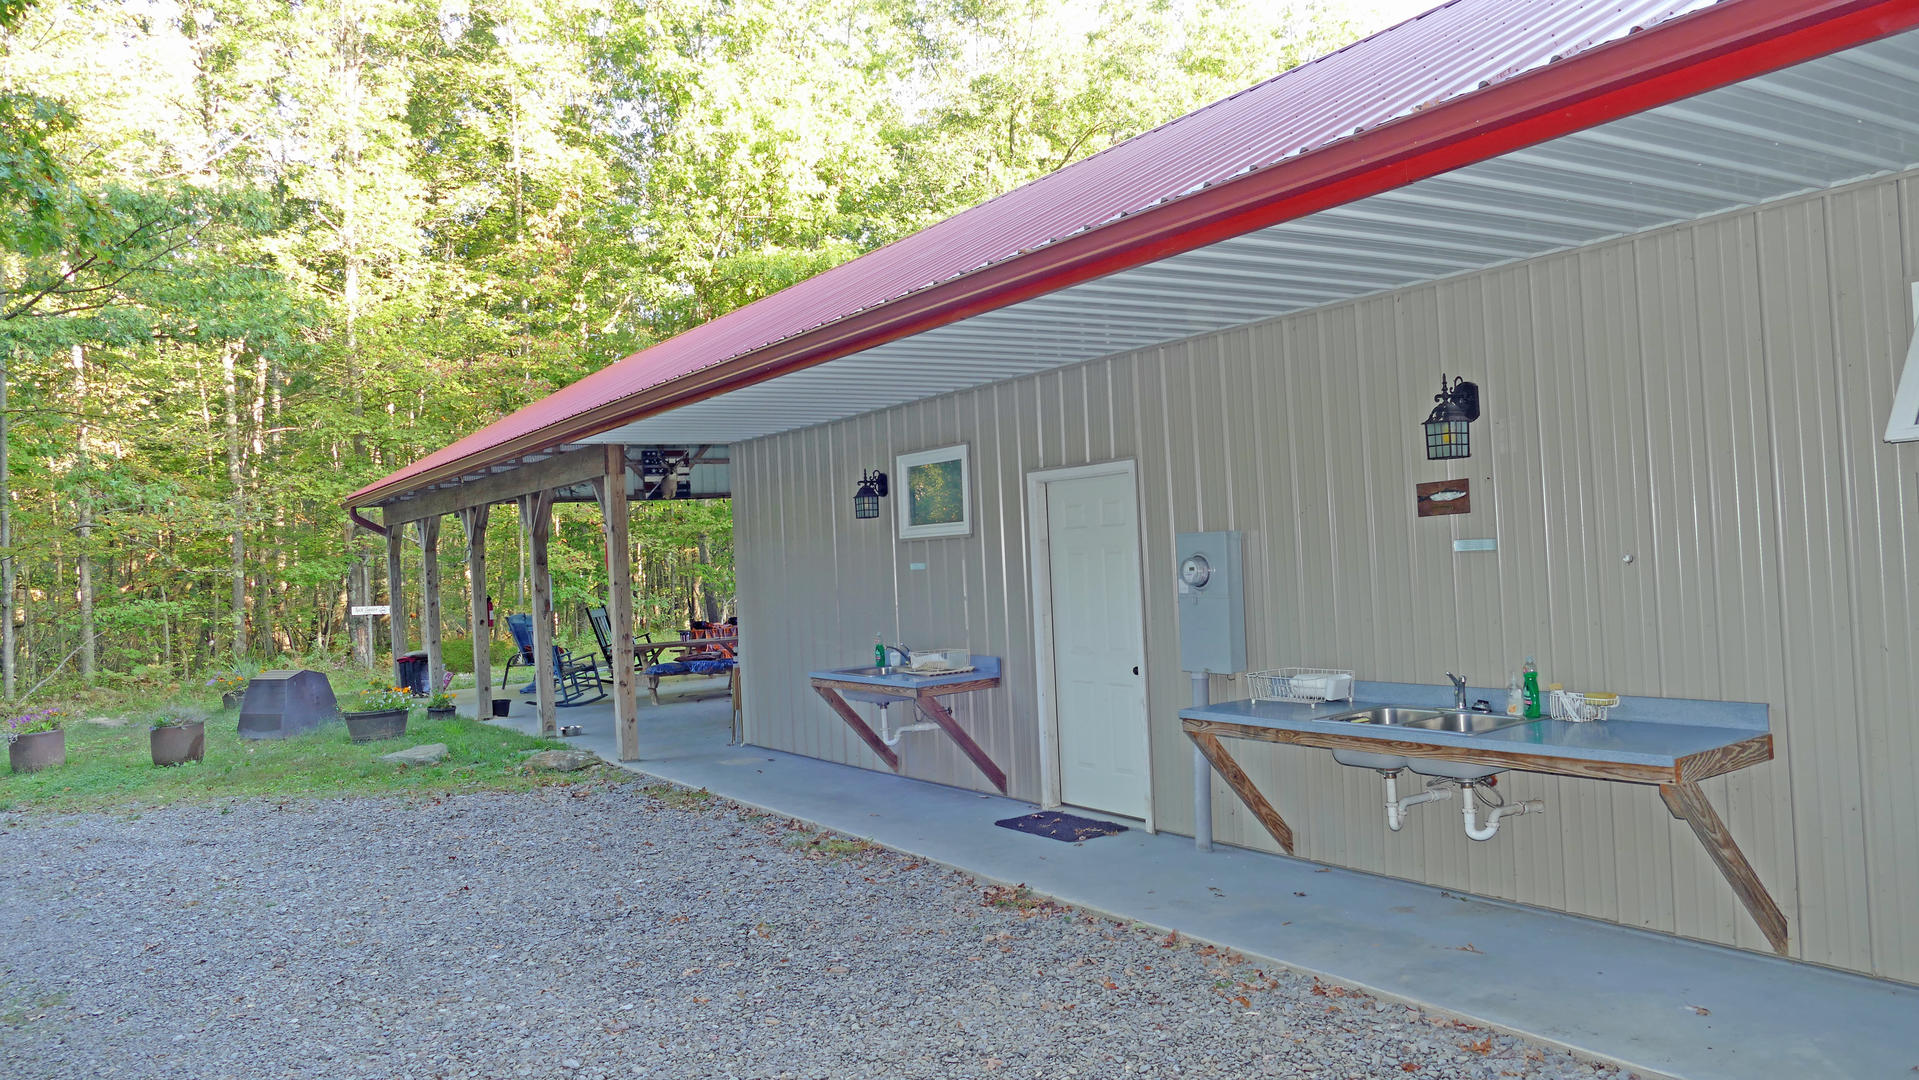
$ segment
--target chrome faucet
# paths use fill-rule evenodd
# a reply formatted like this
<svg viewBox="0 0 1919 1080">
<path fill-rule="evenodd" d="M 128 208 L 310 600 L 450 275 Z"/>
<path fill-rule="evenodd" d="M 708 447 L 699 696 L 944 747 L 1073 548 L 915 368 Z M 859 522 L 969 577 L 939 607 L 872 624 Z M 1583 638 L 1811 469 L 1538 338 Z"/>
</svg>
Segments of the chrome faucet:
<svg viewBox="0 0 1919 1080">
<path fill-rule="evenodd" d="M 1466 692 L 1466 678 L 1447 671 L 1446 676 L 1452 683 L 1455 694 L 1455 708 L 1460 711 L 1466 711 L 1468 707 Z"/>
</svg>

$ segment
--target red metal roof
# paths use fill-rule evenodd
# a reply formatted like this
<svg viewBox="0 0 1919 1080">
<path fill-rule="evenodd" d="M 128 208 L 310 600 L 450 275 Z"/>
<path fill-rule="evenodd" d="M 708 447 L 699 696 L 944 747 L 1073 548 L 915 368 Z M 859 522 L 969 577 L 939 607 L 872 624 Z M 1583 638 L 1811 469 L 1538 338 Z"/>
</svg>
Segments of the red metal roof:
<svg viewBox="0 0 1919 1080">
<path fill-rule="evenodd" d="M 1504 152 L 1919 25 L 1915 0 L 1614 0 L 1454 0 L 1426 13 L 1124 142 L 884 247 L 626 358 L 353 493 L 347 504 L 360 507 L 532 451 L 604 432 L 625 422 L 1077 283 L 1395 187 Z"/>
</svg>

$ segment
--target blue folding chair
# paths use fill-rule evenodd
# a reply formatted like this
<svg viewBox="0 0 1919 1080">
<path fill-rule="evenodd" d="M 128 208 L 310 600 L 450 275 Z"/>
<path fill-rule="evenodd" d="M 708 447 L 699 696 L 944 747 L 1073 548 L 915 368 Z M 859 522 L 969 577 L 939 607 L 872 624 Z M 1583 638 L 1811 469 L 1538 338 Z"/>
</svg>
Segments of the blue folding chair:
<svg viewBox="0 0 1919 1080">
<path fill-rule="evenodd" d="M 577 705 L 599 700 L 605 696 L 597 664 L 592 658 L 577 659 L 568 651 L 553 645 L 555 683 L 558 705 L 563 707 Z M 508 658 L 507 669 L 503 674 L 501 686 L 506 686 L 513 665 L 535 667 L 533 624 L 530 614 L 515 614 L 507 617 L 507 625 L 516 645 L 516 654 Z M 532 693 L 536 688 L 536 681 L 521 688 L 520 693 Z"/>
<path fill-rule="evenodd" d="M 506 616 L 506 626 L 515 643 L 516 653 L 508 658 L 502 677 L 501 688 L 505 688 L 510 677 L 511 669 L 516 663 L 529 668 L 535 666 L 534 641 L 534 631 L 531 615 L 522 613 Z M 534 684 L 530 683 L 519 692 L 528 693 L 533 691 Z"/>
</svg>

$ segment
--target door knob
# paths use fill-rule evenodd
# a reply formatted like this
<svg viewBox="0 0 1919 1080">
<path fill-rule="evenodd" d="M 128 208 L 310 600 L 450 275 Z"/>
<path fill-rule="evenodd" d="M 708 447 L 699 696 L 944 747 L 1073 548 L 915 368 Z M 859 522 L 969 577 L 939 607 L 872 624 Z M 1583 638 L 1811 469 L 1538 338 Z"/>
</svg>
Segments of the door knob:
<svg viewBox="0 0 1919 1080">
<path fill-rule="evenodd" d="M 1138 666 L 1134 666 L 1132 669 L 1132 673 L 1136 676 L 1140 674 L 1140 670 Z"/>
</svg>

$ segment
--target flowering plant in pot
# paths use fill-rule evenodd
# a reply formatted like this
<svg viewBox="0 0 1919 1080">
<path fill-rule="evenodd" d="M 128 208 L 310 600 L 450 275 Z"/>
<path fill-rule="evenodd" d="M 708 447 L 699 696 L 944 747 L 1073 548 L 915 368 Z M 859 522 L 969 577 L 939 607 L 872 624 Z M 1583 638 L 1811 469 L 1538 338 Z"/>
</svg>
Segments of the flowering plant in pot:
<svg viewBox="0 0 1919 1080">
<path fill-rule="evenodd" d="M 409 704 L 409 693 L 406 688 L 388 686 L 376 680 L 355 695 L 342 711 L 352 741 L 358 743 L 404 736 Z"/>
<path fill-rule="evenodd" d="M 431 695 L 427 703 L 426 711 L 429 718 L 440 720 L 450 719 L 454 715 L 455 709 L 453 697 L 449 692 L 442 690 Z"/>
<path fill-rule="evenodd" d="M 230 709 L 237 708 L 242 703 L 246 689 L 250 681 L 247 675 L 237 672 L 230 672 L 214 676 L 207 681 L 207 685 L 216 688 L 221 694 L 223 708 Z"/>
<path fill-rule="evenodd" d="M 155 766 L 174 766 L 189 761 L 197 762 L 205 760 L 205 715 L 195 710 L 173 709 L 161 713 L 154 718 L 150 727 L 150 753 Z"/>
<path fill-rule="evenodd" d="M 0 720 L 0 729 L 8 744 L 10 766 L 13 772 L 26 773 L 66 763 L 64 713 L 57 706 L 10 714 Z"/>
</svg>

